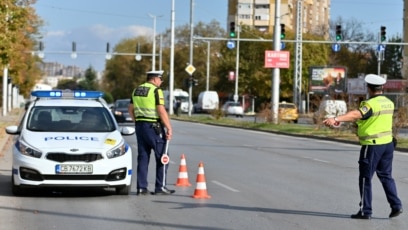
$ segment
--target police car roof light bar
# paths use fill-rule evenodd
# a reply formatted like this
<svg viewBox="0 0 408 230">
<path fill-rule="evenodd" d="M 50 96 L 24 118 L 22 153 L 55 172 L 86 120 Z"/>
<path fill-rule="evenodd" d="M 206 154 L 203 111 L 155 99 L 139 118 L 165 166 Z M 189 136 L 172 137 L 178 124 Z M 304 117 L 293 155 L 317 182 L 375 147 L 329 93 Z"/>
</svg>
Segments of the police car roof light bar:
<svg viewBox="0 0 408 230">
<path fill-rule="evenodd" d="M 76 90 L 72 91 L 52 90 L 40 90 L 38 91 L 33 91 L 32 90 L 31 95 L 38 98 L 60 98 L 81 99 L 95 99 L 99 98 L 103 96 L 103 92 L 97 91 Z"/>
</svg>

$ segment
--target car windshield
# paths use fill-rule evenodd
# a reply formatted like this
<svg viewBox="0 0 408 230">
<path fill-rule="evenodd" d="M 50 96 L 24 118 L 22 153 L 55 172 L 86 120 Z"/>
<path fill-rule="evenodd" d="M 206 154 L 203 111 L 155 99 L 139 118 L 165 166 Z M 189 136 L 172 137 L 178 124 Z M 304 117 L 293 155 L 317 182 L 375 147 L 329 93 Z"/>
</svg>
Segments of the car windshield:
<svg viewBox="0 0 408 230">
<path fill-rule="evenodd" d="M 32 109 L 28 118 L 27 129 L 32 131 L 59 132 L 110 132 L 115 130 L 115 126 L 110 114 L 110 111 L 102 107 L 73 107 L 51 106 L 37 106 Z"/>
<path fill-rule="evenodd" d="M 126 99 L 128 100 L 120 100 L 116 101 L 115 106 L 115 108 L 125 108 L 127 109 L 130 102 L 130 99 Z"/>
<path fill-rule="evenodd" d="M 280 104 L 279 107 L 285 109 L 295 109 L 296 108 L 295 105 L 291 104 Z"/>
<path fill-rule="evenodd" d="M 186 96 L 175 96 L 176 100 L 177 100 L 181 102 L 188 102 L 188 97 Z"/>
<path fill-rule="evenodd" d="M 238 103 L 233 102 L 235 103 L 231 103 L 230 106 L 241 106 L 241 104 L 237 102 Z"/>
</svg>

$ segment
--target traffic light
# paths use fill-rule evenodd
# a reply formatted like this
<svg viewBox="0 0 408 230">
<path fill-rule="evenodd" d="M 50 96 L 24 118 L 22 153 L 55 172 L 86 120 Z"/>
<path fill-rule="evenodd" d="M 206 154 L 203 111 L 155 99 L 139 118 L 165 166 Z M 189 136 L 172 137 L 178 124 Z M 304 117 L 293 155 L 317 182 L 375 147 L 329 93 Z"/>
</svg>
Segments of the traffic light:
<svg viewBox="0 0 408 230">
<path fill-rule="evenodd" d="M 235 22 L 230 22 L 230 33 L 229 34 L 231 38 L 232 38 L 236 37 L 235 24 Z"/>
<path fill-rule="evenodd" d="M 106 53 L 110 53 L 110 44 L 109 41 L 106 45 Z"/>
<path fill-rule="evenodd" d="M 43 43 L 41 40 L 39 43 L 39 51 L 43 51 L 44 48 Z"/>
<path fill-rule="evenodd" d="M 381 26 L 380 29 L 380 34 L 381 38 L 380 36 L 381 42 L 384 42 L 386 39 L 386 27 L 385 26 Z"/>
<path fill-rule="evenodd" d="M 281 39 L 284 39 L 286 35 L 285 34 L 285 24 L 280 24 L 281 28 L 280 26 L 281 31 L 280 36 Z"/>
<path fill-rule="evenodd" d="M 338 41 L 342 40 L 342 36 L 341 25 L 336 25 L 336 41 Z"/>
</svg>

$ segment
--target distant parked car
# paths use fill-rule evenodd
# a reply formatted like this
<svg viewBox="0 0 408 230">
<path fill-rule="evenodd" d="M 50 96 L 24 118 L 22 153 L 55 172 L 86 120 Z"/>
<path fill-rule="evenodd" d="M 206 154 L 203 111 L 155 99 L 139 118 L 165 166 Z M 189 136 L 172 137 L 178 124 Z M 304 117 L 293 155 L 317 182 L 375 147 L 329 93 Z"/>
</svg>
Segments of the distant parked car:
<svg viewBox="0 0 408 230">
<path fill-rule="evenodd" d="M 230 115 L 234 115 L 238 117 L 243 117 L 244 112 L 243 107 L 239 102 L 229 101 L 228 101 L 223 105 L 222 110 L 223 114 L 226 116 Z"/>
<path fill-rule="evenodd" d="M 112 108 L 112 113 L 113 113 L 115 118 L 118 123 L 130 122 L 134 122 L 130 116 L 130 115 L 128 111 L 128 106 L 130 102 L 130 99 L 119 99 L 117 100 L 116 100 Z"/>
<path fill-rule="evenodd" d="M 282 102 L 280 103 L 279 104 L 279 109 L 278 113 L 279 115 L 279 119 L 285 121 L 292 121 L 297 124 L 299 115 L 298 113 L 298 109 L 297 106 L 293 103 Z"/>
</svg>

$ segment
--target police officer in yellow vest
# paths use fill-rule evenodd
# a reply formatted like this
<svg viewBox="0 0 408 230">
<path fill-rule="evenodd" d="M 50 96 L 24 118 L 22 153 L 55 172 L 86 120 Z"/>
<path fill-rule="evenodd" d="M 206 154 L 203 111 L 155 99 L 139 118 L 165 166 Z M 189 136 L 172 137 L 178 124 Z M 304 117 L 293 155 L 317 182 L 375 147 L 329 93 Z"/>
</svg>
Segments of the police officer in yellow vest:
<svg viewBox="0 0 408 230">
<path fill-rule="evenodd" d="M 359 187 L 361 199 L 360 204 L 360 210 L 355 214 L 350 217 L 354 219 L 371 219 L 372 211 L 372 188 L 371 181 L 374 173 L 376 173 L 382 185 L 391 208 L 390 219 L 399 215 L 403 212 L 401 201 L 398 196 L 395 182 L 392 176 L 392 166 L 394 147 L 392 129 L 394 106 L 393 102 L 383 95 L 383 86 L 387 81 L 379 75 L 369 74 L 365 77 L 370 98 L 368 100 L 361 102 L 359 109 L 351 111 L 341 116 L 326 119 L 322 122 L 328 126 L 332 126 L 339 122 L 345 122 L 356 121 L 358 128 L 358 135 L 361 146 L 359 161 Z"/>
<path fill-rule="evenodd" d="M 162 89 L 160 87 L 162 80 L 163 71 L 151 71 L 147 73 L 147 81 L 136 88 L 131 95 L 131 101 L 129 105 L 128 110 L 131 116 L 135 121 L 136 132 L 138 148 L 137 167 L 137 195 L 144 195 L 149 194 L 147 177 L 151 151 L 153 150 L 156 162 L 156 171 L 155 190 L 153 194 L 171 194 L 176 191 L 166 188 L 166 177 L 168 165 L 163 165 L 161 161 L 161 157 L 164 152 L 166 142 L 170 140 L 172 136 L 172 128 L 169 117 L 164 105 L 164 98 Z"/>
</svg>

